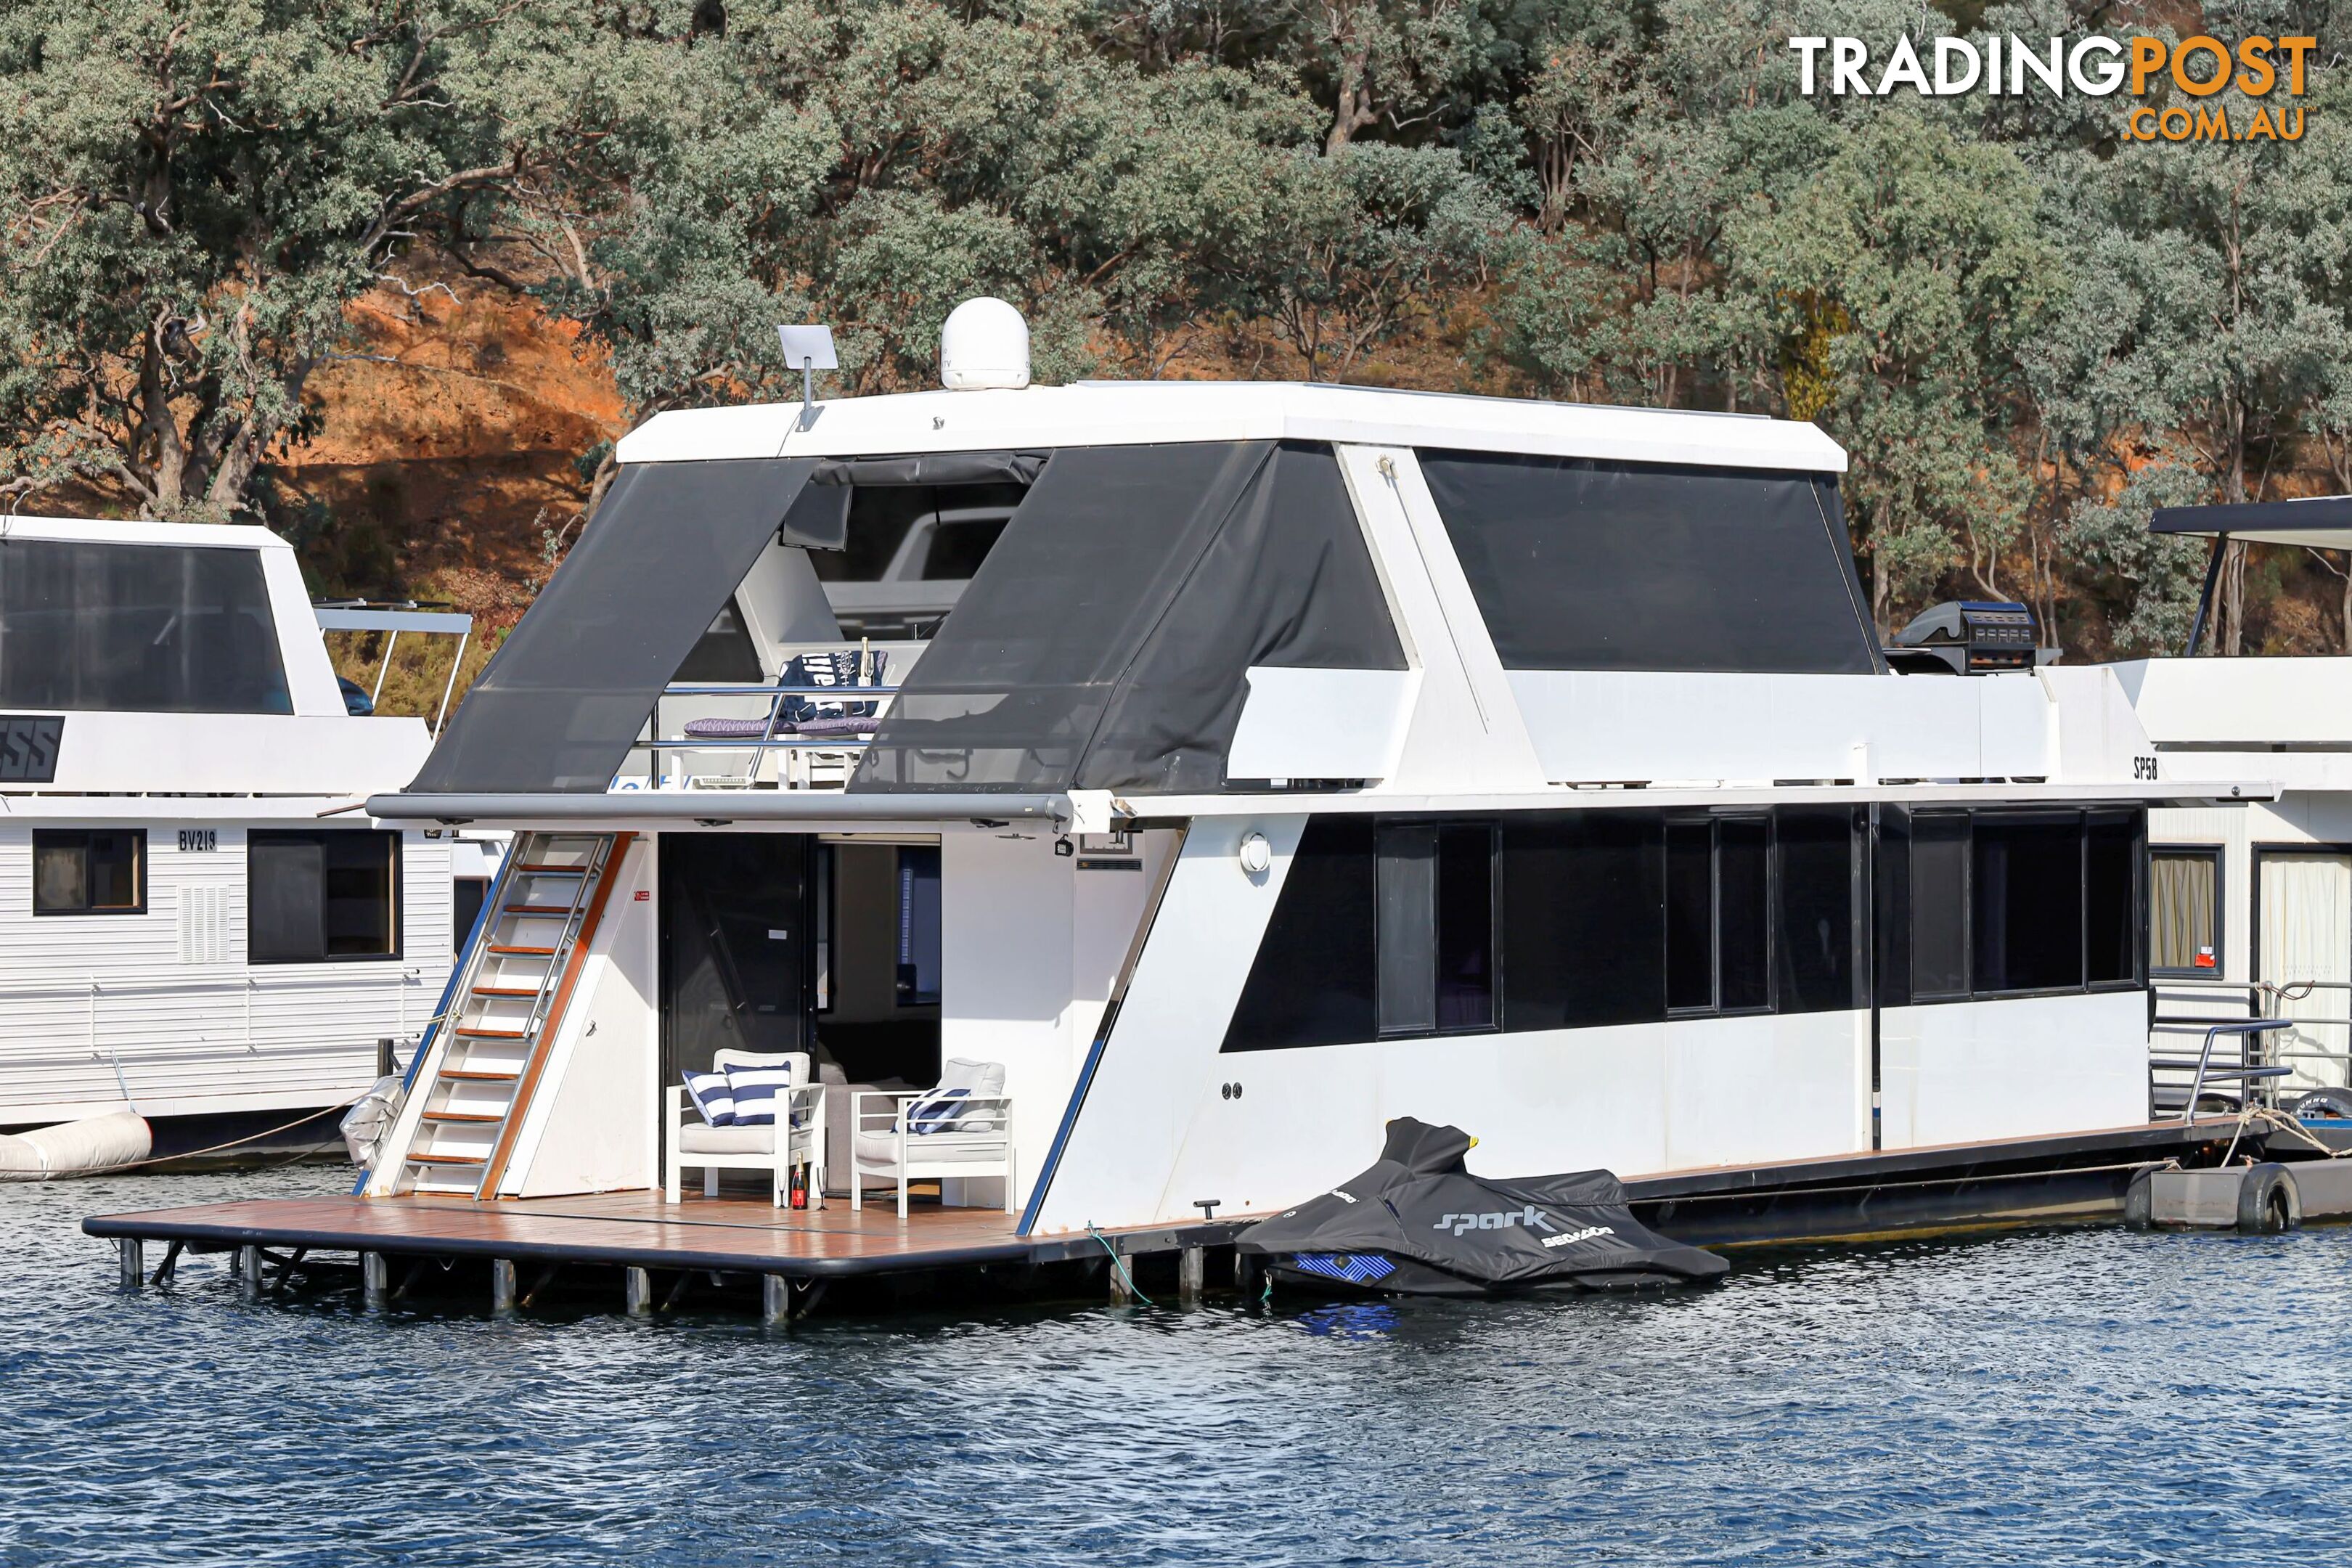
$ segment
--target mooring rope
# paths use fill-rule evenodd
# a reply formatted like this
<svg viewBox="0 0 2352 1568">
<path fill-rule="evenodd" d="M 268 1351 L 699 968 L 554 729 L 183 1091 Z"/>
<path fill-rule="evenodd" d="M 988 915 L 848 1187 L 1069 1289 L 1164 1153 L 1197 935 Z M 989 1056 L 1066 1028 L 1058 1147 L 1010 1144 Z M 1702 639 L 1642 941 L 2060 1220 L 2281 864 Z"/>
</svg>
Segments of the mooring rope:
<svg viewBox="0 0 2352 1568">
<path fill-rule="evenodd" d="M 1087 1233 L 1103 1245 L 1114 1268 L 1124 1281 L 1130 1295 L 1146 1306 L 1157 1305 L 1140 1291 L 1116 1249 L 1097 1226 L 1088 1224 Z"/>
</svg>

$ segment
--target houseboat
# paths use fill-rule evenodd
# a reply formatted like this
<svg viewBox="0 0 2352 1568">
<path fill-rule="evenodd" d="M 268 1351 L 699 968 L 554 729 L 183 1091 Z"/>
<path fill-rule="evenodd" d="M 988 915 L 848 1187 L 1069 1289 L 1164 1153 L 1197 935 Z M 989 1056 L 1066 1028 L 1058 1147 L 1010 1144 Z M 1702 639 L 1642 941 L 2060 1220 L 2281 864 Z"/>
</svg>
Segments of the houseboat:
<svg viewBox="0 0 2352 1568">
<path fill-rule="evenodd" d="M 2243 810 L 2190 806 L 2159 809 L 2150 815 L 2150 975 L 2157 993 L 2155 1049 L 2175 1059 L 2213 1023 L 2270 1017 L 2285 1026 L 2248 1037 L 2242 1055 L 2290 1070 L 2256 1085 L 2255 1100 L 2329 1118 L 2352 1117 L 2352 657 L 2206 657 L 2201 642 L 2225 547 L 2231 542 L 2340 552 L 2352 550 L 2352 497 L 2159 510 L 2152 521 L 2155 533 L 2211 541 L 2207 583 L 2184 654 L 2114 665 L 2166 780 L 2208 781 L 2257 777 L 2276 781 L 2280 794 Z M 2188 1074 L 2163 1074 L 2158 1091 L 2168 1105 L 2189 1091 Z M 2220 1084 L 2206 1091 L 2215 1105 L 2239 1104 L 2238 1085 Z"/>
<path fill-rule="evenodd" d="M 2080 1177 L 2014 1206 L 2115 1208 L 2135 1149 L 2160 1156 L 2190 1132 L 2153 1119 L 2147 1047 L 2147 846 L 2151 808 L 2234 810 L 2272 792 L 2261 782 L 2165 777 L 2117 671 L 2012 660 L 1958 676 L 1897 673 L 1860 599 L 1837 492 L 1845 453 L 1810 424 L 1297 384 L 1027 384 L 1026 363 L 933 393 L 662 414 L 627 437 L 604 504 L 407 787 L 366 803 L 382 821 L 519 836 L 358 1196 L 383 1205 L 633 1196 L 649 1225 L 681 1215 L 734 1163 L 761 1168 L 761 1204 L 903 1205 L 909 1186 L 1034 1239 L 1276 1211 L 1363 1164 L 1392 1116 L 1464 1126 L 1496 1174 L 1606 1167 L 1708 1232 L 1704 1199 L 1801 1173 L 1841 1193 L 2003 1169 Z M 852 548 L 872 517 L 953 514 L 983 498 L 1010 517 L 927 637 L 845 638 L 814 559 Z M 697 1079 L 764 1057 L 792 1109 L 767 1128 L 720 1125 Z M 2002 1203 L 1969 1176 L 1965 1210 Z"/>
<path fill-rule="evenodd" d="M 458 946 L 452 902 L 486 890 L 497 849 L 438 826 L 379 821 L 365 800 L 413 776 L 432 745 L 423 719 L 363 716 L 368 696 L 339 683 L 290 546 L 263 529 L 13 516 L 0 520 L 0 1131 L 135 1111 L 159 1155 L 216 1146 L 349 1103 L 421 1039 Z M 364 611 L 333 611 L 337 625 L 374 625 Z M 333 1141 L 332 1122 L 312 1121 L 309 1142 Z"/>
</svg>

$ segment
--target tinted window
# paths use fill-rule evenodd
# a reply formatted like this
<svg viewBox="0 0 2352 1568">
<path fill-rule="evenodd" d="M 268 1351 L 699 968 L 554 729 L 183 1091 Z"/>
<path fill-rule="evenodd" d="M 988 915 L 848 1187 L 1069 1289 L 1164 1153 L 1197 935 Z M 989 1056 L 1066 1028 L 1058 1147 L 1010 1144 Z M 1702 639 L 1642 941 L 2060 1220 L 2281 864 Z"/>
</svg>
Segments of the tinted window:
<svg viewBox="0 0 2352 1568">
<path fill-rule="evenodd" d="M 289 713 L 292 710 L 257 550 L 132 545 L 0 539 L 0 707 L 168 711 Z"/>
<path fill-rule="evenodd" d="M 1381 1034 L 1428 1033 L 1436 1023 L 1436 879 L 1438 830 L 1433 824 L 1384 825 L 1378 831 L 1378 958 Z"/>
<path fill-rule="evenodd" d="M 1848 809 L 1781 810 L 1774 819 L 1780 868 L 1776 884 L 1778 1011 L 1788 1013 L 1848 1009 L 1859 1005 L 1853 962 L 1853 816 Z"/>
<path fill-rule="evenodd" d="M 1978 816 L 1974 823 L 1970 898 L 1973 980 L 1976 992 L 2017 992 L 2074 988 L 2084 984 L 2082 819 L 2026 820 Z"/>
<path fill-rule="evenodd" d="M 1664 992 L 1665 900 L 1660 820 L 1644 812 L 1606 811 L 1558 816 L 1506 818 L 1502 827 L 1505 1026 L 1521 1031 L 1642 1022 L 1659 1018 Z"/>
<path fill-rule="evenodd" d="M 452 919 L 453 952 L 462 952 L 487 899 L 490 882 L 488 879 L 467 877 L 454 879 Z"/>
<path fill-rule="evenodd" d="M 140 913 L 145 909 L 145 833 L 141 830 L 36 830 L 32 834 L 34 871 L 33 909 L 36 915 Z"/>
<path fill-rule="evenodd" d="M 1969 820 L 1964 814 L 1914 816 L 1912 822 L 1910 929 L 1914 995 L 1919 997 L 1965 994 L 1969 989 L 1967 898 Z"/>
<path fill-rule="evenodd" d="M 2138 816 L 2128 813 L 2094 813 L 2089 819 L 2085 855 L 2084 900 L 2085 982 L 2091 985 L 2133 983 L 2137 976 L 2137 933 L 2140 927 L 2137 869 L 2142 856 Z"/>
<path fill-rule="evenodd" d="M 1717 821 L 1717 979 L 1719 1005 L 1725 1013 L 1769 1007 L 1768 825 L 1764 819 L 1729 818 Z"/>
<path fill-rule="evenodd" d="M 1911 899 L 1911 837 L 1909 814 L 1899 805 L 1878 806 L 1876 831 L 1873 847 L 1874 890 L 1872 911 L 1876 944 L 1873 991 L 1880 1006 L 1907 1006 L 1912 1002 Z"/>
<path fill-rule="evenodd" d="M 1665 877 L 1666 907 L 1665 957 L 1666 1005 L 1671 1009 L 1706 1009 L 1715 1005 L 1713 962 L 1714 901 L 1713 832 L 1710 823 L 1670 823 L 1665 829 L 1666 863 Z"/>
<path fill-rule="evenodd" d="M 362 830 L 289 832 L 257 830 L 247 835 L 248 960 L 253 963 L 398 956 L 398 833 Z"/>
<path fill-rule="evenodd" d="M 1378 1034 L 1375 984 L 1375 879 L 1371 820 L 1364 816 L 1336 816 L 1311 819 L 1292 860 L 1222 1047 L 1225 1052 L 1370 1041 Z"/>
<path fill-rule="evenodd" d="M 1443 1031 L 1486 1029 L 1495 1025 L 1494 921 L 1494 829 L 1485 826 L 1448 826 L 1440 833 L 1438 844 L 1436 981 L 1437 1027 Z"/>
<path fill-rule="evenodd" d="M 679 668 L 674 679 L 685 683 L 757 682 L 766 678 L 748 626 L 731 596 Z"/>
<path fill-rule="evenodd" d="M 1801 475 L 1428 450 L 1419 461 L 1504 666 L 1514 668 L 1869 672 L 1876 668 L 1873 635 L 1862 615 L 1832 481 Z"/>
</svg>

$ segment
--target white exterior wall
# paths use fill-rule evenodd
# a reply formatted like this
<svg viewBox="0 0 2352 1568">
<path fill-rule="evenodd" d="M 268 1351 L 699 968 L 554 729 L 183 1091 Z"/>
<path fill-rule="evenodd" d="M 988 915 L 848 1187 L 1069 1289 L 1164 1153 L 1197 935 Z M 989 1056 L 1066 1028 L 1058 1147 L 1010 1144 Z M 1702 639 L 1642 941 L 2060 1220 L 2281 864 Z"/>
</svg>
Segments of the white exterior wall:
<svg viewBox="0 0 2352 1568">
<path fill-rule="evenodd" d="M 656 1133 L 661 1105 L 659 1043 L 657 839 L 640 835 L 629 846 L 511 1156 L 500 1191 L 521 1197 L 645 1188 L 659 1181 Z"/>
<path fill-rule="evenodd" d="M 1037 1221 L 1039 1231 L 1193 1218 L 1196 1200 L 1216 1198 L 1230 1212 L 1281 1208 L 1376 1158 L 1387 1120 L 1404 1114 L 1460 1125 L 1479 1138 L 1478 1169 L 1504 1175 L 1606 1167 L 1624 1175 L 1856 1152 L 1869 1148 L 1869 1030 L 1866 1012 L 1696 1020 L 1539 1033 L 1465 1035 L 1225 1055 L 1219 1047 L 1306 822 L 1303 816 L 1195 824 Z M 1265 878 L 1248 878 L 1234 856 L 1248 831 L 1264 832 L 1276 858 Z"/>
<path fill-rule="evenodd" d="M 2146 1045 L 2147 992 L 2134 991 L 1937 1004 L 1884 1009 L 1881 1016 L 1882 1142 L 1887 1150 L 2124 1127 L 2147 1121 L 2149 1083 Z"/>
<path fill-rule="evenodd" d="M 402 957 L 252 965 L 246 962 L 246 834 L 248 826 L 319 827 L 316 817 L 227 825 L 194 814 L 184 818 L 103 819 L 44 816 L 39 826 L 123 826 L 147 829 L 147 910 L 143 914 L 33 915 L 31 821 L 0 822 L 0 1007 L 9 1022 L 0 1036 L 0 1126 L 54 1121 L 123 1109 L 125 1098 L 145 1116 L 331 1106 L 360 1094 L 374 1079 L 379 1037 L 413 1041 L 428 1019 L 451 965 L 449 845 L 409 830 L 402 841 Z M 182 827 L 211 827 L 217 849 L 183 853 L 176 836 Z"/>
</svg>

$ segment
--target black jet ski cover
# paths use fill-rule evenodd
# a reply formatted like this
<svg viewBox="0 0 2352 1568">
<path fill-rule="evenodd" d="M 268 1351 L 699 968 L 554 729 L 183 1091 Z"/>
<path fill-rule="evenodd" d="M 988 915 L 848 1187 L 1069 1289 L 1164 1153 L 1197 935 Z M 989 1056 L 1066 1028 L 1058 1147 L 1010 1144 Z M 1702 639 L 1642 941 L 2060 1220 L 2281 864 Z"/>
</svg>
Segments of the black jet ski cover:
<svg viewBox="0 0 2352 1568">
<path fill-rule="evenodd" d="M 1402 1118 L 1390 1122 L 1381 1160 L 1339 1187 L 1242 1232 L 1235 1241 L 1240 1254 L 1268 1258 L 1277 1272 L 1393 1293 L 1461 1295 L 1558 1289 L 1601 1289 L 1712 1280 L 1727 1271 L 1727 1262 L 1713 1254 L 1662 1237 L 1633 1220 L 1621 1184 L 1604 1170 L 1504 1182 L 1472 1176 L 1463 1159 L 1475 1141 L 1460 1130 Z"/>
</svg>

